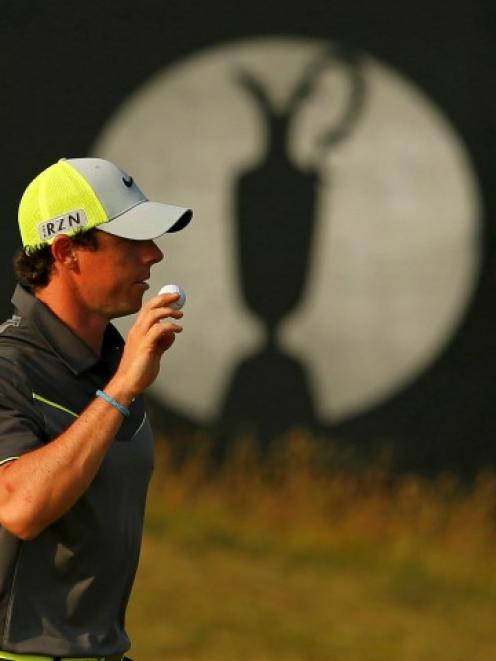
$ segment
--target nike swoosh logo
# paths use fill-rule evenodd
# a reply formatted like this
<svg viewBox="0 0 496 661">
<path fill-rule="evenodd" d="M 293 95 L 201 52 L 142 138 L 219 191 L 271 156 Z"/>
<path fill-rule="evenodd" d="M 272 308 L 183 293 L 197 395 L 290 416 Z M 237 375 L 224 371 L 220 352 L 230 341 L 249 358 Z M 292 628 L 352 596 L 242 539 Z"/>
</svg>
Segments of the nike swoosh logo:
<svg viewBox="0 0 496 661">
<path fill-rule="evenodd" d="M 122 178 L 123 182 L 128 188 L 132 186 L 133 184 L 133 178 L 129 176 Z"/>
</svg>

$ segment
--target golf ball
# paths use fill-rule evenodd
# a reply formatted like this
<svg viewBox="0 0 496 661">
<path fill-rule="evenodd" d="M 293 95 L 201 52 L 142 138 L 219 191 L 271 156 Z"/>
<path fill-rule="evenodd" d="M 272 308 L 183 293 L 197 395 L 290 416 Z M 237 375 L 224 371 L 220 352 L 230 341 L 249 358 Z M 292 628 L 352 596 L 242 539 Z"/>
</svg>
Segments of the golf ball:
<svg viewBox="0 0 496 661">
<path fill-rule="evenodd" d="M 179 310 L 183 307 L 186 301 L 186 296 L 185 292 L 182 287 L 175 284 L 169 284 L 162 286 L 157 295 L 178 293 L 181 296 L 178 300 L 170 304 L 170 307 L 174 309 Z"/>
</svg>

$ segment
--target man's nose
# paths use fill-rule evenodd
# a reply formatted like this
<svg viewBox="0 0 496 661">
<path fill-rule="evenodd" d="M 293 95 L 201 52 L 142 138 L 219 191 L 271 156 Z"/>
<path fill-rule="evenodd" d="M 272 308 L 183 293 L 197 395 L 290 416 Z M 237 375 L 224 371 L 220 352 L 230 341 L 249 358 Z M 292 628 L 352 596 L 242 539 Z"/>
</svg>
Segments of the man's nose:
<svg viewBox="0 0 496 661">
<path fill-rule="evenodd" d="M 164 255 L 162 251 L 153 240 L 148 240 L 150 241 L 146 241 L 146 247 L 145 245 L 144 255 L 147 263 L 152 264 L 160 262 L 163 259 Z"/>
</svg>

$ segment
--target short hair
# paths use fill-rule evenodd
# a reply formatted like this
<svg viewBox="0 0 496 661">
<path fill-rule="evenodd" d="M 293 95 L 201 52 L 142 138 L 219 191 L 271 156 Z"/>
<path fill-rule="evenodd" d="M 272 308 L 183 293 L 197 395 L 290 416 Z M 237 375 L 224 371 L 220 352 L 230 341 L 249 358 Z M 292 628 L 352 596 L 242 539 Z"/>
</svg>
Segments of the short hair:
<svg viewBox="0 0 496 661">
<path fill-rule="evenodd" d="M 54 259 L 52 254 L 50 245 L 47 244 L 33 250 L 26 251 L 23 247 L 17 251 L 13 260 L 14 270 L 18 280 L 21 284 L 31 290 L 45 287 L 50 281 L 54 263 Z M 93 251 L 98 248 L 97 231 L 96 227 L 89 230 L 78 232 L 70 238 L 76 246 L 85 248 Z"/>
</svg>

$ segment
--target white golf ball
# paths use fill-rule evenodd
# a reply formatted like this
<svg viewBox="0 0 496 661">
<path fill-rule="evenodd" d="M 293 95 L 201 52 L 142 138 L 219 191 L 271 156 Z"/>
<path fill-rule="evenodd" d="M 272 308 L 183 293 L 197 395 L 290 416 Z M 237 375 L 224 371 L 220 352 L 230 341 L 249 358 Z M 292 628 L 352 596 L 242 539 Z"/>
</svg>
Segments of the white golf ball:
<svg viewBox="0 0 496 661">
<path fill-rule="evenodd" d="M 170 304 L 173 309 L 180 310 L 184 305 L 186 301 L 186 296 L 185 292 L 183 288 L 175 284 L 169 284 L 162 286 L 157 295 L 178 293 L 181 296 L 178 300 Z"/>
</svg>

